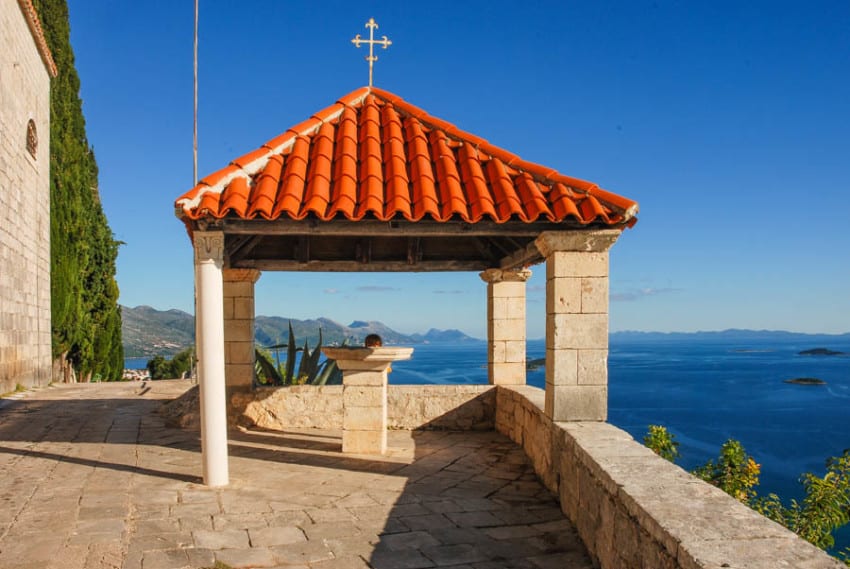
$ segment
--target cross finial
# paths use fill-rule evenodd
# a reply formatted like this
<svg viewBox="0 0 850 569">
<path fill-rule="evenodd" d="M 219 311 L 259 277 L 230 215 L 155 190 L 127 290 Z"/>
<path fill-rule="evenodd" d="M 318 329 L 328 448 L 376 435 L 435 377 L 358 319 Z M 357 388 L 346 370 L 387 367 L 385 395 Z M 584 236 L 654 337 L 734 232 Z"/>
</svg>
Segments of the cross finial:
<svg viewBox="0 0 850 569">
<path fill-rule="evenodd" d="M 373 49 L 375 44 L 381 45 L 385 50 L 393 43 L 385 36 L 380 40 L 374 40 L 374 30 L 378 28 L 378 26 L 373 17 L 370 19 L 364 26 L 370 29 L 370 36 L 368 40 L 360 38 L 362 37 L 358 34 L 351 40 L 358 49 L 363 43 L 369 44 L 369 55 L 364 58 L 369 62 L 369 87 L 372 87 L 373 83 L 373 63 L 378 60 L 378 57 L 374 55 Z"/>
</svg>

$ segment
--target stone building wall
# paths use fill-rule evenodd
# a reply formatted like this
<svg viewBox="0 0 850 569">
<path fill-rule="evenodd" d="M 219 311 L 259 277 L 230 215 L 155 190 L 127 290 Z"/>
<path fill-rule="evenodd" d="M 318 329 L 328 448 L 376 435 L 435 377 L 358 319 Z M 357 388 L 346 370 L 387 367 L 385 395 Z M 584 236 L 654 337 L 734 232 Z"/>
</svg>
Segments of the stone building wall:
<svg viewBox="0 0 850 569">
<path fill-rule="evenodd" d="M 26 387 L 46 385 L 51 379 L 49 151 L 50 132 L 49 119 L 50 76 L 25 14 L 27 6 L 31 11 L 31 5 L 8 0 L 0 3 L 0 132 L 0 392 L 13 391 L 18 383 Z M 28 124 L 31 120 L 37 141 L 35 156 L 28 151 Z"/>
</svg>

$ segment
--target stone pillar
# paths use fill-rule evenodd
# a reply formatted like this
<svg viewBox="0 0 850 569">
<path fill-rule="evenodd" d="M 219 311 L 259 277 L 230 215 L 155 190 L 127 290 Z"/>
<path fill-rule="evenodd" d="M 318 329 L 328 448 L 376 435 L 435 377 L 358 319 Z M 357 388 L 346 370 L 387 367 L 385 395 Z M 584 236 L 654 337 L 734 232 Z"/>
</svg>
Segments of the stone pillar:
<svg viewBox="0 0 850 569">
<path fill-rule="evenodd" d="M 252 387 L 254 376 L 254 285 L 261 275 L 260 271 L 252 269 L 224 269 L 223 274 L 225 367 L 226 387 L 248 388 Z"/>
<path fill-rule="evenodd" d="M 323 348 L 323 352 L 328 358 L 336 360 L 337 364 L 343 373 L 343 432 L 342 451 L 346 453 L 369 454 L 384 454 L 387 449 L 387 371 L 393 361 L 410 359 L 414 348 L 396 348 L 381 347 L 377 348 Z"/>
<path fill-rule="evenodd" d="M 489 269 L 479 274 L 487 284 L 488 375 L 490 385 L 525 385 L 526 378 L 526 282 L 531 275 L 531 270 L 511 270 Z"/>
<path fill-rule="evenodd" d="M 545 414 L 554 421 L 603 421 L 607 419 L 608 296 L 609 260 L 608 251 L 620 234 L 620 230 L 592 230 L 586 231 L 545 232 L 534 242 L 546 260 L 546 357 Z"/>
<path fill-rule="evenodd" d="M 204 483 L 209 486 L 226 486 L 229 481 L 225 382 L 223 284 L 222 278 L 224 235 L 220 232 L 194 231 L 196 293 L 197 297 L 196 337 L 199 365 L 200 408 L 201 414 L 201 440 Z"/>
</svg>

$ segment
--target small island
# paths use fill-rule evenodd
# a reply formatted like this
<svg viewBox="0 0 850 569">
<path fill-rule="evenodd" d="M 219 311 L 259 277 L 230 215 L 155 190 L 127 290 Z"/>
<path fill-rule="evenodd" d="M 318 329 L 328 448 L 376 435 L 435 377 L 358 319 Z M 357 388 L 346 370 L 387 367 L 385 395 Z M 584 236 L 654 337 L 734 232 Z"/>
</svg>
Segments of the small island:
<svg viewBox="0 0 850 569">
<path fill-rule="evenodd" d="M 839 351 L 835 351 L 825 348 L 815 348 L 813 349 L 805 350 L 798 353 L 800 355 L 830 356 L 837 356 L 848 355 L 844 352 Z"/>
<path fill-rule="evenodd" d="M 801 385 L 826 385 L 825 381 L 818 378 L 806 377 L 799 377 L 801 378 L 796 378 L 784 380 L 785 383 Z"/>
<path fill-rule="evenodd" d="M 536 371 L 540 368 L 545 366 L 545 358 L 538 358 L 532 359 L 527 361 L 526 366 L 527 371 Z"/>
</svg>

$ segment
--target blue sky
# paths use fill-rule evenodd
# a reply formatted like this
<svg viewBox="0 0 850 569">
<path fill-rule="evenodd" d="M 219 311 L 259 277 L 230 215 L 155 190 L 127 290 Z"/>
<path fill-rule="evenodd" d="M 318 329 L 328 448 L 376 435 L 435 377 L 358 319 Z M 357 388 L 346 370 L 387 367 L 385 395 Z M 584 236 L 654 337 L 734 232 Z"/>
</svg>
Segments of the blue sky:
<svg viewBox="0 0 850 569">
<path fill-rule="evenodd" d="M 199 174 L 204 177 L 368 82 L 365 48 L 356 49 L 350 41 L 373 16 L 394 45 L 377 53 L 375 83 L 427 111 L 530 160 L 591 181 L 640 202 L 639 224 L 624 233 L 611 252 L 611 330 L 687 331 L 750 328 L 836 333 L 850 331 L 850 4 L 844 0 L 803 2 L 541 1 L 388 2 L 200 1 L 200 47 Z M 173 213 L 173 200 L 192 186 L 192 1 L 100 2 L 69 0 L 72 34 L 89 137 L 99 162 L 101 198 L 116 237 L 126 243 L 119 255 L 118 274 L 122 304 L 192 310 L 192 250 L 184 229 Z M 257 313 L 302 318 L 326 316 L 339 321 L 380 320 L 403 332 L 456 327 L 481 338 L 486 335 L 485 286 L 475 273 L 339 274 L 265 273 L 257 284 Z M 529 283 L 529 338 L 544 336 L 544 266 L 539 265 Z"/>
</svg>

